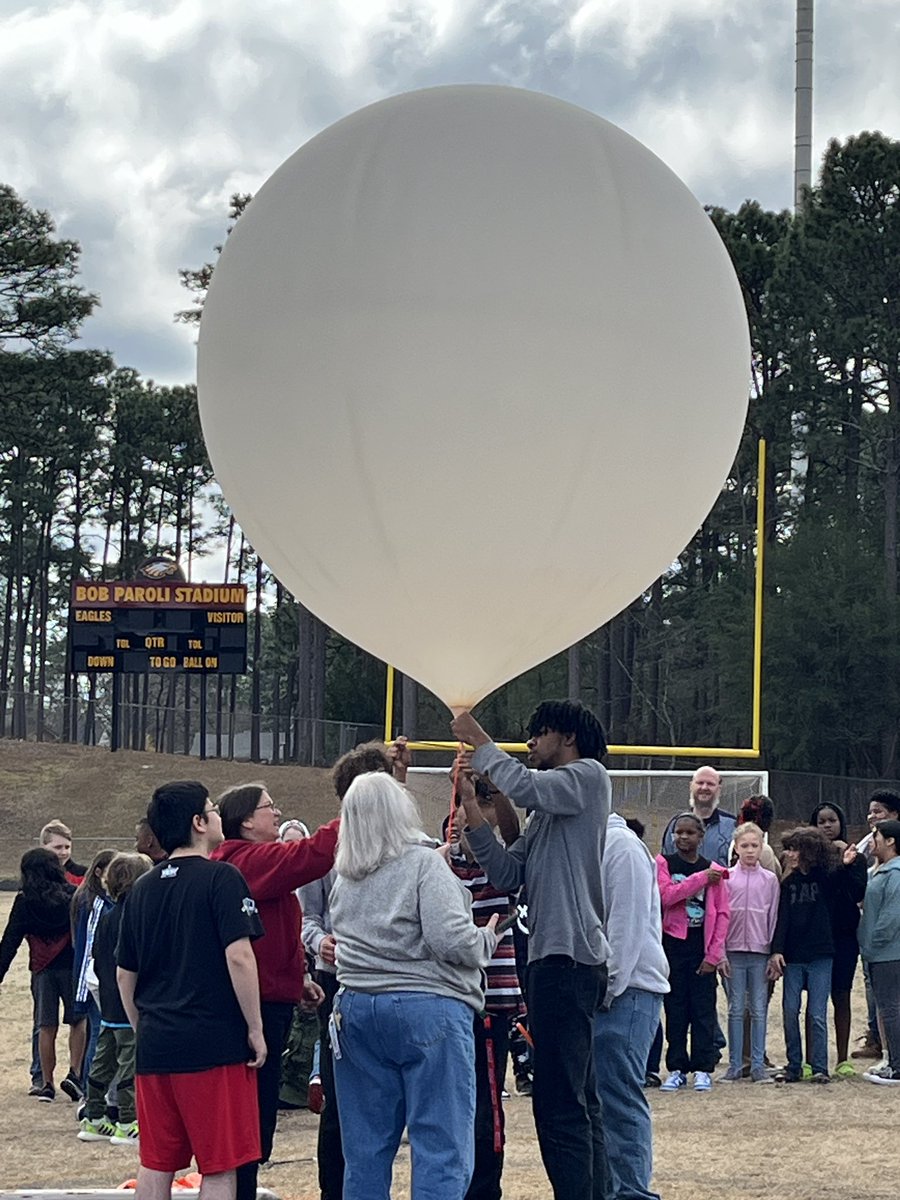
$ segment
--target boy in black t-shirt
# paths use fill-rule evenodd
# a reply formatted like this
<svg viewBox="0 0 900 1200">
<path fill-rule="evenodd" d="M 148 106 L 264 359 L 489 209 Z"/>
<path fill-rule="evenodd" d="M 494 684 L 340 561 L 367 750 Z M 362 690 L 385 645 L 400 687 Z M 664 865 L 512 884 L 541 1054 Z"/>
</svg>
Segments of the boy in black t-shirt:
<svg viewBox="0 0 900 1200">
<path fill-rule="evenodd" d="M 124 1008 L 136 1033 L 137 1112 L 140 1135 L 139 1191 L 149 1198 L 168 1197 L 173 1174 L 196 1157 L 198 1169 L 219 1196 L 234 1195 L 236 1166 L 260 1158 L 259 1128 L 255 1071 L 265 1061 L 257 971 L 250 940 L 262 934 L 254 903 L 241 873 L 230 864 L 209 862 L 208 853 L 222 841 L 221 821 L 202 783 L 184 782 L 163 785 L 153 795 L 147 818 L 168 858 L 137 881 L 122 916 L 117 953 L 119 987 Z"/>
</svg>

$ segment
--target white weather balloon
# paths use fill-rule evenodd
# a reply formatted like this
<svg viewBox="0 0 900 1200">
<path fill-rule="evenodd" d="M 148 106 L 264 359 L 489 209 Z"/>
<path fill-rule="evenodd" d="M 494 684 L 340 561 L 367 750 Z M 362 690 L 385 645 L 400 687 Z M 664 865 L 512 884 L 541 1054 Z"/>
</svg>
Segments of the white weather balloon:
<svg viewBox="0 0 900 1200">
<path fill-rule="evenodd" d="M 204 432 L 218 481 L 253 546 L 292 592 L 331 627 L 427 686 L 453 708 L 471 705 L 511 678 L 570 645 L 615 615 L 667 568 L 707 515 L 733 462 L 745 418 L 750 347 L 742 299 L 728 255 L 707 216 L 680 180 L 642 144 L 595 115 L 545 95 L 494 86 L 453 86 L 405 94 L 367 107 L 330 127 L 291 156 L 264 185 L 227 240 L 206 299 L 199 342 L 199 401 Z"/>
</svg>

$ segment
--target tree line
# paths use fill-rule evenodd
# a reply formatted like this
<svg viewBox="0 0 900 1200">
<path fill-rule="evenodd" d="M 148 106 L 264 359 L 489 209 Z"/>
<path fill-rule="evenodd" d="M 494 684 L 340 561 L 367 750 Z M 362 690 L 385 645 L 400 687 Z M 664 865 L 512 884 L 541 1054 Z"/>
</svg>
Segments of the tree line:
<svg viewBox="0 0 900 1200">
<path fill-rule="evenodd" d="M 898 776 L 900 469 L 900 143 L 875 132 L 829 144 L 819 176 L 798 213 L 770 212 L 750 199 L 734 211 L 708 210 L 732 257 L 745 297 L 753 350 L 748 418 L 739 452 L 716 506 L 669 571 L 623 612 L 576 646 L 508 684 L 484 702 L 479 712 L 489 728 L 514 739 L 540 695 L 577 695 L 596 708 L 613 742 L 634 745 L 748 746 L 750 740 L 758 440 L 767 441 L 763 690 L 763 763 L 773 769 L 884 777 Z M 327 628 L 286 591 L 250 547 L 215 484 L 200 428 L 194 384 L 162 387 L 100 350 L 81 349 L 74 339 L 99 300 L 79 284 L 79 244 L 58 236 L 50 214 L 34 210 L 7 185 L 0 190 L 0 737 L 93 741 L 110 728 L 110 678 L 69 675 L 65 651 L 69 583 L 74 577 L 129 578 L 142 560 L 161 553 L 179 560 L 189 578 L 206 578 L 210 555 L 223 562 L 226 580 L 250 585 L 249 675 L 208 681 L 173 675 L 131 676 L 122 689 L 124 745 L 187 751 L 197 727 L 199 687 L 207 687 L 217 754 L 234 749 L 235 713 L 246 712 L 251 756 L 321 763 L 334 756 L 329 721 L 378 728 L 383 720 L 386 666 Z M 396 727 L 420 738 L 446 738 L 447 710 L 411 679 L 397 680 Z M 180 272 L 192 302 L 176 319 L 198 323 L 213 261 Z M 684 488 L 705 469 L 701 443 L 681 474 Z M 232 197 L 228 231 L 251 201 L 247 195 Z"/>
</svg>

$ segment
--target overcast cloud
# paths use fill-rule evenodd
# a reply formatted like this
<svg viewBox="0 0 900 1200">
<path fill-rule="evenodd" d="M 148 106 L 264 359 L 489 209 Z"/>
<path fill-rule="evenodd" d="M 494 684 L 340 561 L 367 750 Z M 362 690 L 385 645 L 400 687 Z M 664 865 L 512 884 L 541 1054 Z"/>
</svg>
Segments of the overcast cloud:
<svg viewBox="0 0 900 1200">
<path fill-rule="evenodd" d="M 71 0 L 29 6 L 0 0 L 0 178 L 33 205 L 50 210 L 62 233 L 81 242 L 84 285 L 101 295 L 102 307 L 84 328 L 84 343 L 110 349 L 118 360 L 161 382 L 187 382 L 194 374 L 193 332 L 172 323 L 172 313 L 190 301 L 178 281 L 177 268 L 202 264 L 222 236 L 230 193 L 256 190 L 286 156 L 322 128 L 368 102 L 415 87 L 458 82 L 500 82 L 545 91 L 591 109 L 637 136 L 683 177 L 701 202 L 735 207 L 750 196 L 773 208 L 788 207 L 792 196 L 794 0 L 498 0 L 494 4 L 468 0 L 255 0 Z M 900 138 L 900 6 L 893 0 L 817 0 L 814 151 L 819 157 L 829 139 L 873 128 Z"/>
</svg>

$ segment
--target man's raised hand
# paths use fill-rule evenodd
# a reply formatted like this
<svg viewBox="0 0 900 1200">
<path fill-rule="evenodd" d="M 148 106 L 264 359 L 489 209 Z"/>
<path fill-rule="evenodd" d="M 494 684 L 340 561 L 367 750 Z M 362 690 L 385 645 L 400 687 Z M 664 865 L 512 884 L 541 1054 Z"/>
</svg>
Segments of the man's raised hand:
<svg viewBox="0 0 900 1200">
<path fill-rule="evenodd" d="M 456 739 L 461 742 L 473 746 L 476 750 L 479 746 L 489 744 L 492 740 L 469 711 L 462 711 L 451 723 L 451 731 Z"/>
</svg>

